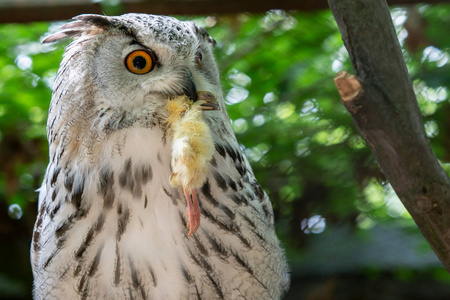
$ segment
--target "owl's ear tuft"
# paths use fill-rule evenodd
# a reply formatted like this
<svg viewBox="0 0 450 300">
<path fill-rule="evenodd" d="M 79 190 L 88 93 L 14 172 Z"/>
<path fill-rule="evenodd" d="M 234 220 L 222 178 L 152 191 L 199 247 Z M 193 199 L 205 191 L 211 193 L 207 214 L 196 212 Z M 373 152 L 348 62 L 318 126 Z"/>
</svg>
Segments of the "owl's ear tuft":
<svg viewBox="0 0 450 300">
<path fill-rule="evenodd" d="M 77 20 L 79 20 L 88 24 L 96 26 L 100 28 L 105 28 L 110 26 L 111 25 L 110 20 L 110 18 L 106 16 L 94 14 L 84 14 L 76 16 L 72 19 Z"/>
<path fill-rule="evenodd" d="M 49 43 L 58 41 L 62 39 L 69 38 L 75 38 L 83 34 L 94 35 L 101 32 L 108 27 L 111 26 L 110 19 L 106 16 L 91 14 L 84 14 L 72 18 L 76 21 L 65 24 L 60 28 L 61 30 L 45 38 L 41 43 Z"/>
<path fill-rule="evenodd" d="M 216 42 L 207 32 L 203 27 L 195 26 L 197 33 L 198 34 L 207 40 L 212 46 L 216 46 Z"/>
</svg>

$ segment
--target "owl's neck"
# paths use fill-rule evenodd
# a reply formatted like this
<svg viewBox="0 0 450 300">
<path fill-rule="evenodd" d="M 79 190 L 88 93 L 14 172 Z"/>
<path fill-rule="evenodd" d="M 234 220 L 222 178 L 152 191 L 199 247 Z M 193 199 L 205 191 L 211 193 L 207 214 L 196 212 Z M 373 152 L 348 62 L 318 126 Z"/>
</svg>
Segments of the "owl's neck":
<svg viewBox="0 0 450 300">
<path fill-rule="evenodd" d="M 87 105 L 90 109 L 82 109 L 81 111 L 59 110 L 54 122 L 49 122 L 48 135 L 50 146 L 50 159 L 65 168 L 71 165 L 78 165 L 87 168 L 95 168 L 107 162 L 121 160 L 125 157 L 136 156 L 140 153 L 144 154 L 142 160 L 153 160 L 152 156 L 162 156 L 162 154 L 154 153 L 157 149 L 166 147 L 166 130 L 167 126 L 165 122 L 167 110 L 162 101 L 145 103 L 138 107 L 129 107 L 127 111 L 122 107 L 113 107 L 100 102 L 94 110 L 92 106 Z M 161 151 L 168 154 L 168 151 Z"/>
</svg>

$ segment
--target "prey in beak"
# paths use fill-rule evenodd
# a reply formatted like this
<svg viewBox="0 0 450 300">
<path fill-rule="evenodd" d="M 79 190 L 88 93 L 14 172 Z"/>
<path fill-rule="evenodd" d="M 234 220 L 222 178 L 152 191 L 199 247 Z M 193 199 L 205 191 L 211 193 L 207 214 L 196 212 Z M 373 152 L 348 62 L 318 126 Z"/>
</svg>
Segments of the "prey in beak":
<svg viewBox="0 0 450 300">
<path fill-rule="evenodd" d="M 204 112 L 209 111 L 220 110 L 217 98 L 213 93 L 206 91 L 197 91 L 196 87 L 191 79 L 184 90 L 185 94 L 168 100 L 168 117 L 166 121 L 172 141 L 172 155 L 171 162 L 172 172 L 170 176 L 170 182 L 173 187 L 178 187 L 182 188 L 186 203 L 187 209 L 186 214 L 187 220 L 186 225 L 189 230 L 188 236 L 194 234 L 200 227 L 201 212 L 197 190 L 201 188 L 206 181 L 215 148 L 212 132 L 204 118 Z"/>
<path fill-rule="evenodd" d="M 208 111 L 215 110 L 219 111 L 220 109 L 216 96 L 212 93 L 207 91 L 197 91 L 197 88 L 193 80 L 191 75 L 189 75 L 183 88 L 183 92 L 191 101 L 195 102 L 199 102 L 200 106 L 203 111 Z"/>
<path fill-rule="evenodd" d="M 202 101 L 200 105 L 203 111 L 208 111 L 215 110 L 220 111 L 220 107 L 217 101 L 216 97 L 213 93 L 205 91 L 201 91 L 197 92 L 197 101 Z"/>
</svg>

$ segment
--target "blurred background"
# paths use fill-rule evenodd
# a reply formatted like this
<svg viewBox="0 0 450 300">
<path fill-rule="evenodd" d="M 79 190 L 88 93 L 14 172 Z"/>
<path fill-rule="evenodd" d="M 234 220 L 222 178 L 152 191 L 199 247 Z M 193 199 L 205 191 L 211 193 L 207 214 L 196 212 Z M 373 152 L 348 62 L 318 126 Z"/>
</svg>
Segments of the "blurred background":
<svg viewBox="0 0 450 300">
<path fill-rule="evenodd" d="M 232 124 L 242 148 L 252 164 L 256 176 L 271 198 L 275 211 L 277 232 L 286 250 L 292 273 L 292 287 L 285 299 L 325 300 L 330 299 L 380 299 L 385 300 L 450 299 L 450 277 L 431 250 L 385 178 L 342 104 L 333 82 L 334 75 L 341 70 L 353 71 L 338 30 L 325 1 L 277 1 L 277 9 L 266 2 L 249 0 L 209 1 L 91 1 L 81 0 L 63 1 L 1 0 L 0 5 L 0 136 L 0 299 L 31 299 L 32 276 L 29 258 L 30 239 L 37 209 L 37 194 L 48 160 L 48 146 L 46 138 L 46 118 L 54 80 L 66 43 L 45 46 L 39 42 L 50 32 L 55 32 L 69 17 L 82 13 L 120 14 L 128 11 L 175 15 L 182 20 L 191 20 L 204 27 L 218 41 L 215 50 L 222 78 L 223 90 Z M 406 5 L 389 7 L 413 82 L 428 137 L 435 152 L 446 171 L 450 172 L 450 3 L 418 4 L 412 1 L 387 1 Z"/>
</svg>

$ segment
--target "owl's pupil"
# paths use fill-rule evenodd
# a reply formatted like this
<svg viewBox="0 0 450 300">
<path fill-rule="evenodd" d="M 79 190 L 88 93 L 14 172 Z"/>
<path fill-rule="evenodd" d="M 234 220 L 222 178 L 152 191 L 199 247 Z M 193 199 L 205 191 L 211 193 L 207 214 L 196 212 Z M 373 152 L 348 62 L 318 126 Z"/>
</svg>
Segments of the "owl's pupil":
<svg viewBox="0 0 450 300">
<path fill-rule="evenodd" d="M 141 56 L 135 56 L 137 57 L 133 58 L 133 65 L 136 69 L 140 70 L 144 68 L 146 68 L 145 67 L 147 63 L 145 58 Z"/>
</svg>

